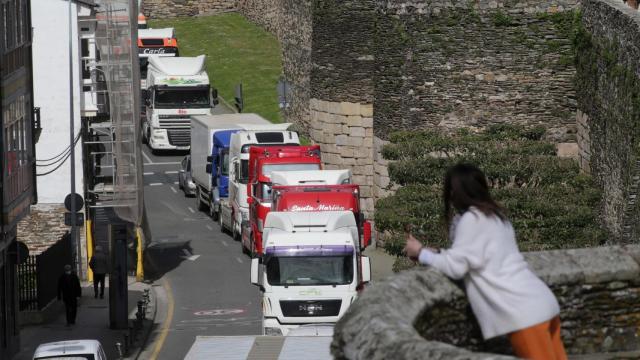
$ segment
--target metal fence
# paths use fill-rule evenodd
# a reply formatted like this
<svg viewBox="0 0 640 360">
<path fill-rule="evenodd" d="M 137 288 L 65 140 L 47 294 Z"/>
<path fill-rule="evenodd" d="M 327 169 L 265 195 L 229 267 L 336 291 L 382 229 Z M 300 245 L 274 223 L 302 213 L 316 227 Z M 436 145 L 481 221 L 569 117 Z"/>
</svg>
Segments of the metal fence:
<svg viewBox="0 0 640 360">
<path fill-rule="evenodd" d="M 72 259 L 70 238 L 68 234 L 41 254 L 29 256 L 25 262 L 18 265 L 19 305 L 20 310 L 41 310 L 53 300 L 57 297 L 57 289 L 58 277 L 64 272 L 64 265 L 68 264 L 72 264 Z"/>
</svg>

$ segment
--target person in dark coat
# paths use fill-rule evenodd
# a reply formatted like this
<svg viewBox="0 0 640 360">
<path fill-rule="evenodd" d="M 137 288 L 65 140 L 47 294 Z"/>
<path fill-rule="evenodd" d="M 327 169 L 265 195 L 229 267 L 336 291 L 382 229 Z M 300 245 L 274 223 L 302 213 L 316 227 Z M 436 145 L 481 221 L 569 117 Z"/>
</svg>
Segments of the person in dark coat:
<svg viewBox="0 0 640 360">
<path fill-rule="evenodd" d="M 105 278 L 108 268 L 108 262 L 106 254 L 103 251 L 101 246 L 97 245 L 95 248 L 95 252 L 90 260 L 89 265 L 93 273 L 94 297 L 97 298 L 98 296 L 98 289 L 100 284 L 100 293 L 99 293 L 101 300 L 104 296 Z"/>
<path fill-rule="evenodd" d="M 63 300 L 65 305 L 66 313 L 67 326 L 75 324 L 76 314 L 77 314 L 78 300 L 81 296 L 81 288 L 79 279 L 77 275 L 73 273 L 70 265 L 65 265 L 64 272 L 60 277 L 58 283 L 58 300 Z"/>
</svg>

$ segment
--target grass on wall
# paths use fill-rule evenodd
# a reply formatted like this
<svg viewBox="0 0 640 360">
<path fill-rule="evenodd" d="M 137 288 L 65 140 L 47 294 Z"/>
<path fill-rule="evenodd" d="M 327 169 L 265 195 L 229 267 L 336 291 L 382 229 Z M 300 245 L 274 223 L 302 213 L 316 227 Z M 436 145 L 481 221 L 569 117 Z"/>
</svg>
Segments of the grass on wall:
<svg viewBox="0 0 640 360">
<path fill-rule="evenodd" d="M 181 56 L 197 56 L 203 54 L 207 55 L 207 69 L 211 82 L 218 90 L 220 96 L 233 106 L 236 85 L 242 81 L 245 107 L 243 111 L 257 113 L 274 122 L 281 122 L 276 87 L 278 79 L 282 72 L 281 51 L 279 43 L 274 36 L 235 13 L 217 15 L 188 18 L 168 19 L 164 20 L 150 19 L 148 23 L 151 28 L 173 27 L 176 31 Z"/>
</svg>

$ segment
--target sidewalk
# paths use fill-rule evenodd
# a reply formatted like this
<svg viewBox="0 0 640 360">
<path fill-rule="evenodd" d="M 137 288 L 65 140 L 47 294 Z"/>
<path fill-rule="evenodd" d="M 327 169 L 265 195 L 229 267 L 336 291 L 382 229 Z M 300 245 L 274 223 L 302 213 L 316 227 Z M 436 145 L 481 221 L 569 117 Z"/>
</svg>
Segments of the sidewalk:
<svg viewBox="0 0 640 360">
<path fill-rule="evenodd" d="M 393 274 L 392 267 L 397 257 L 388 254 L 381 248 L 371 246 L 366 248 L 362 255 L 368 256 L 370 259 L 371 267 L 371 271 L 372 281 L 380 281 Z"/>
<path fill-rule="evenodd" d="M 42 343 L 57 341 L 79 339 L 96 339 L 100 341 L 109 359 L 119 359 L 115 344 L 119 342 L 124 345 L 124 335 L 128 334 L 128 330 L 113 330 L 109 328 L 108 286 L 105 290 L 104 299 L 94 299 L 93 284 L 82 282 L 82 297 L 80 301 L 75 325 L 71 327 L 66 327 L 66 320 L 64 312 L 64 308 L 54 321 L 42 324 L 25 326 L 20 332 L 21 351 L 12 359 L 17 360 L 30 360 L 37 346 Z M 150 332 L 156 312 L 156 297 L 150 285 L 144 283 L 136 282 L 135 277 L 129 277 L 128 290 L 128 298 L 129 318 L 134 320 L 137 309 L 137 301 L 141 299 L 145 289 L 149 289 L 150 301 L 147 308 L 145 321 L 143 327 L 137 334 L 137 340 L 129 351 L 129 356 L 125 359 L 136 359 L 141 346 Z"/>
</svg>

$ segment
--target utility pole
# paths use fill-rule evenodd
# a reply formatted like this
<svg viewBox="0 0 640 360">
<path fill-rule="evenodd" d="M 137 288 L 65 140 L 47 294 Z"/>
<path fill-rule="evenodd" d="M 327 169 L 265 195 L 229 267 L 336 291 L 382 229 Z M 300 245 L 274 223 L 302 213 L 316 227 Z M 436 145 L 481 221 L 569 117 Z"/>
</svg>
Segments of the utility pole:
<svg viewBox="0 0 640 360">
<path fill-rule="evenodd" d="M 68 30 L 69 32 L 68 37 L 69 73 L 69 93 L 70 129 L 69 133 L 70 139 L 70 171 L 71 175 L 70 180 L 71 185 L 70 194 L 76 194 L 75 173 L 75 140 L 74 117 L 74 98 L 73 53 L 73 33 L 72 10 L 72 0 L 68 0 Z M 71 246 L 71 255 L 72 253 L 75 268 L 78 274 L 81 274 L 81 269 L 80 252 L 78 251 L 79 243 L 77 240 L 77 231 L 76 216 L 77 210 L 75 202 L 72 200 L 70 209 L 71 215 L 71 228 L 70 232 Z"/>
</svg>

